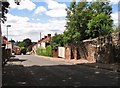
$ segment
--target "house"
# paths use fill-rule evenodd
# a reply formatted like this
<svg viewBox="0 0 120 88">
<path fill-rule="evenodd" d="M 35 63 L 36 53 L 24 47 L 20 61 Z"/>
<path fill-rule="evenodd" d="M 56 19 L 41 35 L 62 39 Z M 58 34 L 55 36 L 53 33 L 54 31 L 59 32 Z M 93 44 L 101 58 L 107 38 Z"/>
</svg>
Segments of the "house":
<svg viewBox="0 0 120 88">
<path fill-rule="evenodd" d="M 51 34 L 46 35 L 48 36 L 44 36 L 44 38 L 43 38 L 39 40 L 38 40 L 37 44 L 35 44 L 32 48 L 32 53 L 35 54 L 36 54 L 36 52 L 37 48 L 42 47 L 42 48 L 46 48 L 46 46 L 50 45 L 51 35 Z"/>
<path fill-rule="evenodd" d="M 51 34 L 46 35 L 48 36 L 44 36 L 44 38 L 40 39 L 38 42 L 38 47 L 40 47 L 40 46 L 44 48 L 49 45 L 50 45 L 51 35 Z"/>
<path fill-rule="evenodd" d="M 36 54 L 36 51 L 38 47 L 37 48 L 37 44 L 34 44 L 32 47 L 32 54 Z"/>
<path fill-rule="evenodd" d="M 19 46 L 14 45 L 13 48 L 13 53 L 16 55 L 20 55 L 21 54 L 21 50 Z"/>
<path fill-rule="evenodd" d="M 1 44 L 3 45 L 7 43 L 7 38 L 4 36 L 2 36 L 1 39 Z"/>
<path fill-rule="evenodd" d="M 11 42 L 7 41 L 9 40 L 4 36 L 2 36 L 1 41 L 3 47 L 4 45 L 5 49 L 11 49 L 12 51 L 13 46 Z"/>
<path fill-rule="evenodd" d="M 1 36 L 1 40 L 2 48 L 2 64 L 5 64 L 10 58 L 12 54 L 12 48 L 13 50 L 12 43 L 8 41 L 8 40 L 5 36 Z"/>
</svg>

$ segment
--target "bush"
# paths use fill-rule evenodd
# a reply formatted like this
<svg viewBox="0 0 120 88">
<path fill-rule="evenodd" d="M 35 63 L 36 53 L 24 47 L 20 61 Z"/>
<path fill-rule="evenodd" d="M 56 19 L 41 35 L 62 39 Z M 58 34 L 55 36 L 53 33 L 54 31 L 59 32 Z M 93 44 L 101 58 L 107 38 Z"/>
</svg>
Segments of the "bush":
<svg viewBox="0 0 120 88">
<path fill-rule="evenodd" d="M 45 55 L 46 53 L 46 49 L 42 47 L 39 47 L 36 51 L 37 55 Z"/>
<path fill-rule="evenodd" d="M 45 48 L 41 47 L 39 47 L 36 51 L 37 55 L 50 56 L 52 56 L 52 47 L 50 45 Z"/>
<path fill-rule="evenodd" d="M 46 47 L 46 55 L 48 56 L 52 56 L 52 47 L 50 45 Z"/>
<path fill-rule="evenodd" d="M 26 49 L 25 48 L 21 50 L 21 52 L 24 56 L 26 53 Z"/>
</svg>

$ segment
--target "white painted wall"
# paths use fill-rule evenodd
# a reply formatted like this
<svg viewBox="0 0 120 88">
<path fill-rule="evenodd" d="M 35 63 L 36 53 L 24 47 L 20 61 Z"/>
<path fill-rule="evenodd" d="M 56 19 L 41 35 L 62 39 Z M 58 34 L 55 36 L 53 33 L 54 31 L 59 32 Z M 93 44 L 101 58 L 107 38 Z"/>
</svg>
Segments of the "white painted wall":
<svg viewBox="0 0 120 88">
<path fill-rule="evenodd" d="M 7 48 L 12 50 L 12 44 L 6 44 L 6 50 Z"/>
<path fill-rule="evenodd" d="M 38 49 L 40 46 L 39 42 L 37 45 Z"/>
<path fill-rule="evenodd" d="M 41 47 L 45 48 L 45 42 L 42 42 L 41 45 Z"/>
<path fill-rule="evenodd" d="M 64 58 L 65 58 L 65 47 L 58 47 L 58 56 Z"/>
</svg>

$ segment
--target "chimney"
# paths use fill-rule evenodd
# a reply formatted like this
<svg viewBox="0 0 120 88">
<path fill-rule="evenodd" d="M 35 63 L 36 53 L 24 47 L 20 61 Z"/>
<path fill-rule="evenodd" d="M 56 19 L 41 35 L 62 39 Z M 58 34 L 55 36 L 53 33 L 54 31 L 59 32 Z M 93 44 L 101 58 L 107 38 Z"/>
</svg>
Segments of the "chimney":
<svg viewBox="0 0 120 88">
<path fill-rule="evenodd" d="M 48 34 L 48 37 L 51 37 L 51 34 Z"/>
<path fill-rule="evenodd" d="M 47 38 L 47 36 L 43 37 L 46 38 Z"/>
</svg>

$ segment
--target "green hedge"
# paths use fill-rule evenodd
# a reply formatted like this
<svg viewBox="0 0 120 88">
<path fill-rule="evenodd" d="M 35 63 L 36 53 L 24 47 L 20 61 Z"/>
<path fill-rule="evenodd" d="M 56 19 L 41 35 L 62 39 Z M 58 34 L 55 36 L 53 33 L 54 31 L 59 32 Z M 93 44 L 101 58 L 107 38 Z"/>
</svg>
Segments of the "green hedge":
<svg viewBox="0 0 120 88">
<path fill-rule="evenodd" d="M 37 55 L 45 55 L 46 51 L 46 49 L 42 47 L 39 47 L 36 51 Z"/>
<path fill-rule="evenodd" d="M 37 55 L 48 56 L 52 56 L 52 47 L 50 45 L 45 48 L 41 47 L 39 47 L 36 51 Z"/>
<path fill-rule="evenodd" d="M 46 47 L 46 55 L 48 56 L 52 56 L 52 47 L 50 45 Z"/>
</svg>

